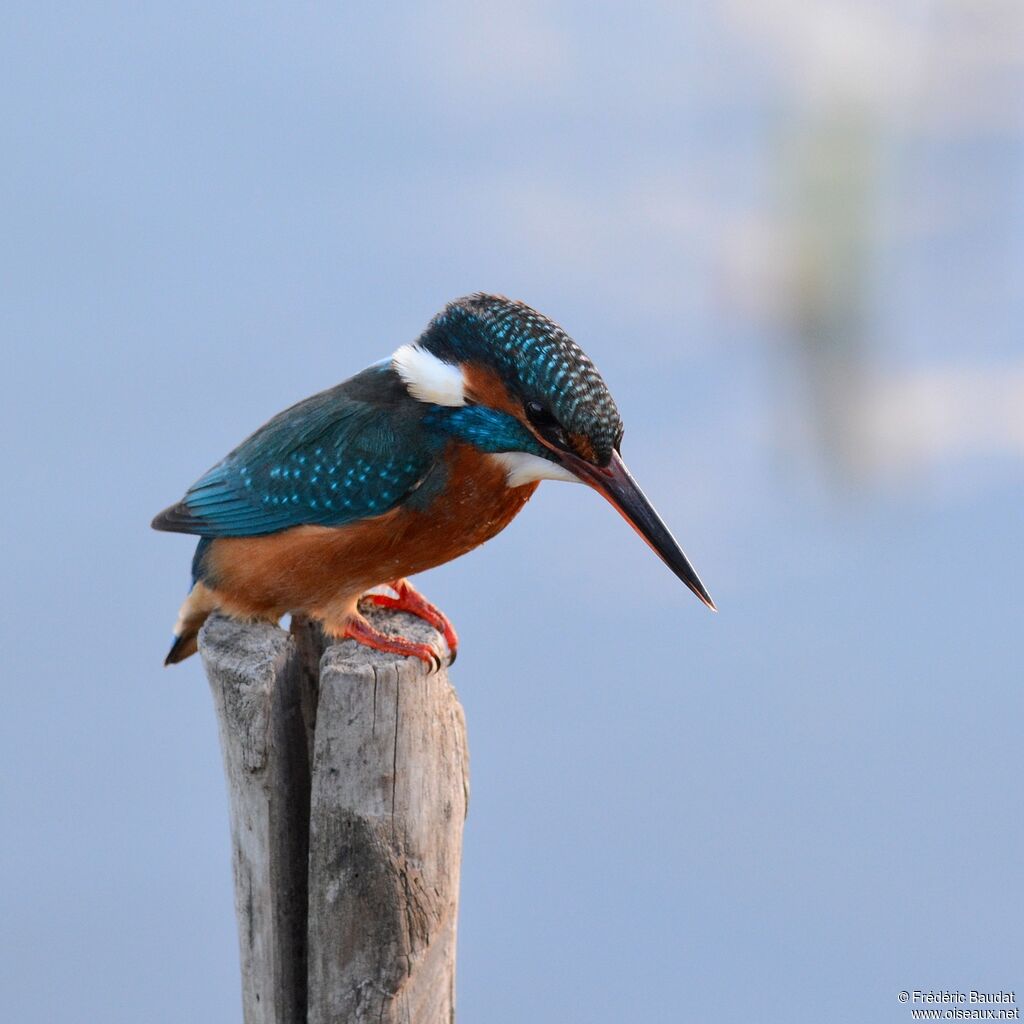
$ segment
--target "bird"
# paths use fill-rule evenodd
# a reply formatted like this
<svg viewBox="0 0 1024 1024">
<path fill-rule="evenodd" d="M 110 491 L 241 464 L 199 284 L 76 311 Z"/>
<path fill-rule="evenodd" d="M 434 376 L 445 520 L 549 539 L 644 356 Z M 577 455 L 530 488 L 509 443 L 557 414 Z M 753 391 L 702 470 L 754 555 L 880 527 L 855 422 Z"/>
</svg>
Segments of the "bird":
<svg viewBox="0 0 1024 1024">
<path fill-rule="evenodd" d="M 543 480 L 581 482 L 605 497 L 668 567 L 712 611 L 716 605 L 688 559 L 621 459 L 623 425 L 612 395 L 591 360 L 561 326 L 521 301 L 479 292 L 447 303 L 417 339 L 343 382 L 295 404 L 269 420 L 194 483 L 182 499 L 153 518 L 153 529 L 199 536 L 192 564 L 192 585 L 178 615 L 165 665 L 181 662 L 197 651 L 199 629 L 213 611 L 238 619 L 277 622 L 287 613 L 319 620 L 326 635 L 423 661 L 432 671 L 442 664 L 436 647 L 377 630 L 359 609 L 367 603 L 408 611 L 442 633 L 453 661 L 459 640 L 449 619 L 414 588 L 407 578 L 470 552 L 502 531 L 521 510 Z"/>
</svg>

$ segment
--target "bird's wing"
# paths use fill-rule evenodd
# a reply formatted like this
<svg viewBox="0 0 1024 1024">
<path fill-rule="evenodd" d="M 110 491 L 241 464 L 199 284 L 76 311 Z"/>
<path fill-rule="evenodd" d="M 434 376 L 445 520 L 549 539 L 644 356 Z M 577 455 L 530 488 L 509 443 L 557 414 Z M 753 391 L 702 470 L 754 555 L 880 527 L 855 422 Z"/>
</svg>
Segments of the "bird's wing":
<svg viewBox="0 0 1024 1024">
<path fill-rule="evenodd" d="M 158 515 L 153 522 L 154 529 L 211 537 L 252 536 L 276 532 L 302 524 L 336 526 L 383 513 L 401 503 L 418 486 L 433 464 L 436 453 L 424 444 L 414 406 L 389 369 L 373 367 L 341 385 L 297 404 L 268 422 L 193 485 L 181 501 Z"/>
</svg>

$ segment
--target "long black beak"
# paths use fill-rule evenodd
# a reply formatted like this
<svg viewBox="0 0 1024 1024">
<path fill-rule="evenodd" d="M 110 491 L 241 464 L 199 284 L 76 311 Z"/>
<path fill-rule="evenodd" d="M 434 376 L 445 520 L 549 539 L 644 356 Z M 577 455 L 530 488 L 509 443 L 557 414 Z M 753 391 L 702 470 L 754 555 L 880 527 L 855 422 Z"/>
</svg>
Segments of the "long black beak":
<svg viewBox="0 0 1024 1024">
<path fill-rule="evenodd" d="M 558 454 L 564 466 L 580 479 L 603 495 L 682 582 L 711 610 L 717 610 L 713 601 L 687 557 L 628 470 L 618 453 L 614 451 L 608 467 L 598 467 L 568 452 L 559 450 Z"/>
</svg>

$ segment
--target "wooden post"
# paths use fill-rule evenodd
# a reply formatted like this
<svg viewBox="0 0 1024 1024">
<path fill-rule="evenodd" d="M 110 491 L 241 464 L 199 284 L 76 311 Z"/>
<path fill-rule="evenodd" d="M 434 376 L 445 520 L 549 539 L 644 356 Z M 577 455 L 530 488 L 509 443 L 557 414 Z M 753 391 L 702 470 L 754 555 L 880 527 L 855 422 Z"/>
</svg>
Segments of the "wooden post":
<svg viewBox="0 0 1024 1024">
<path fill-rule="evenodd" d="M 455 948 L 462 827 L 468 804 L 468 760 L 463 712 L 444 668 L 430 675 L 419 661 L 382 654 L 349 641 L 325 648 L 318 628 L 300 619 L 289 634 L 268 624 L 244 624 L 213 615 L 201 631 L 199 645 L 214 699 L 228 784 L 245 1024 L 451 1023 L 454 1019 Z M 445 647 L 439 636 L 419 619 L 375 608 L 367 614 L 377 627 Z"/>
</svg>

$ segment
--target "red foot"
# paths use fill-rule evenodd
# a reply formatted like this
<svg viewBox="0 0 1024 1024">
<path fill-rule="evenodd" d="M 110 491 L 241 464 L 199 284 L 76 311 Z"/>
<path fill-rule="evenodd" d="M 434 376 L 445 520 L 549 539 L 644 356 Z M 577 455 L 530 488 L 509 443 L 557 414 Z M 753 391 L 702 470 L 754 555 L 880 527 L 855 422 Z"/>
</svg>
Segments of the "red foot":
<svg viewBox="0 0 1024 1024">
<path fill-rule="evenodd" d="M 407 612 L 420 618 L 443 634 L 450 652 L 450 663 L 454 663 L 457 655 L 458 645 L 458 637 L 454 628 L 448 618 L 422 595 L 404 578 L 387 584 L 398 594 L 397 598 L 376 594 L 368 594 L 364 599 L 379 606 Z"/>
<path fill-rule="evenodd" d="M 349 618 L 342 638 L 351 638 L 364 645 L 377 650 L 418 658 L 426 663 L 430 671 L 437 671 L 441 664 L 441 657 L 429 644 L 412 641 L 400 636 L 386 634 L 378 630 L 360 616 Z"/>
</svg>

